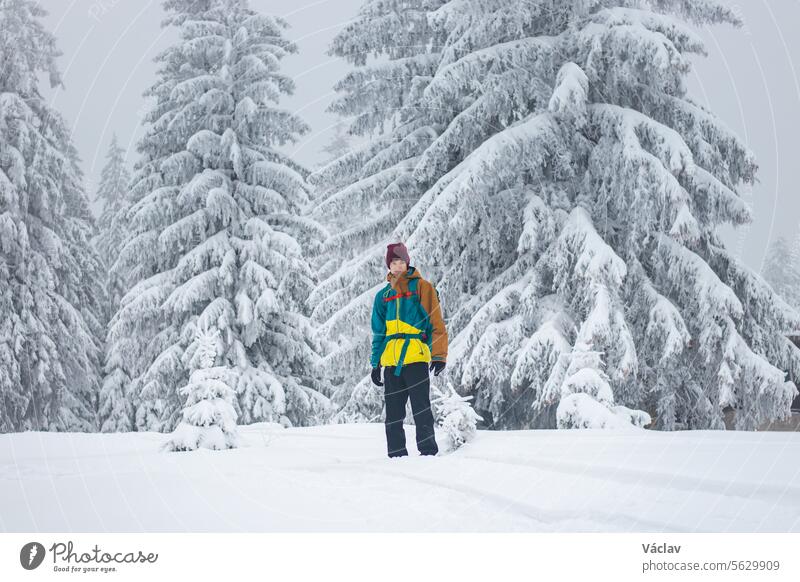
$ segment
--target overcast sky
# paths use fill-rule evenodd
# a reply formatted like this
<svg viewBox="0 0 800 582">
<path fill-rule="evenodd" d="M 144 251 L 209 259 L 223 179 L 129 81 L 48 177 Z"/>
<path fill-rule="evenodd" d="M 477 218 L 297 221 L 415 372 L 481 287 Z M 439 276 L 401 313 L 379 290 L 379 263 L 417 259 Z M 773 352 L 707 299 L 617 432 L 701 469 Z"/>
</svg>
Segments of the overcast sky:
<svg viewBox="0 0 800 582">
<path fill-rule="evenodd" d="M 698 59 L 690 81 L 691 96 L 710 108 L 753 149 L 760 163 L 759 182 L 744 197 L 754 210 L 754 222 L 746 228 L 725 232 L 732 250 L 757 272 L 761 270 L 767 244 L 776 236 L 796 237 L 800 232 L 800 58 L 800 35 L 796 34 L 800 16 L 800 0 L 723 0 L 737 11 L 746 24 L 740 29 L 724 26 L 699 31 L 707 43 L 709 57 Z M 155 80 L 154 56 L 176 38 L 175 31 L 159 27 L 163 16 L 160 0 L 39 0 L 49 12 L 45 24 L 55 33 L 62 55 L 60 62 L 65 87 L 45 92 L 52 104 L 65 115 L 83 162 L 89 196 L 93 195 L 113 131 L 128 154 L 129 166 L 136 158 L 135 144 L 141 134 L 141 117 L 146 108 L 141 93 Z M 285 59 L 285 72 L 294 77 L 298 89 L 284 105 L 304 118 L 313 130 L 290 150 L 298 161 L 312 168 L 325 157 L 319 150 L 329 141 L 337 118 L 324 112 L 333 97 L 332 85 L 348 70 L 348 64 L 326 54 L 330 40 L 357 12 L 362 0 L 251 0 L 252 8 L 285 17 L 292 26 L 286 35 L 298 44 L 300 52 Z"/>
</svg>

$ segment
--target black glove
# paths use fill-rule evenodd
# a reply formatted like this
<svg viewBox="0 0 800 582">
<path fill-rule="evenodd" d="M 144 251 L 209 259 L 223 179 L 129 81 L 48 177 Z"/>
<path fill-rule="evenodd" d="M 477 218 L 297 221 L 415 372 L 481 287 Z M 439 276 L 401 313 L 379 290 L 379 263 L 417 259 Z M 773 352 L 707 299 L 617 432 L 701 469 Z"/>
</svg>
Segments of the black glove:
<svg viewBox="0 0 800 582">
<path fill-rule="evenodd" d="M 373 368 L 371 374 L 371 379 L 373 383 L 378 386 L 383 386 L 382 378 L 381 373 L 381 366 L 376 366 L 378 367 Z"/>
<path fill-rule="evenodd" d="M 436 360 L 432 361 L 429 369 L 434 371 L 434 376 L 438 376 L 445 367 L 447 362 Z"/>
</svg>

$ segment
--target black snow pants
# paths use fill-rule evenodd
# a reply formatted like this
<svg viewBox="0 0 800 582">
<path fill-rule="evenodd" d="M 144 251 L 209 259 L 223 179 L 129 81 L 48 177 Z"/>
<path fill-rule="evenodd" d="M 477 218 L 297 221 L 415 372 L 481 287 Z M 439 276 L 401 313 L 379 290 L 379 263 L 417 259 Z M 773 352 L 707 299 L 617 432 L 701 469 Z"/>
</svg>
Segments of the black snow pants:
<svg viewBox="0 0 800 582">
<path fill-rule="evenodd" d="M 431 408 L 430 397 L 429 364 L 425 362 L 415 362 L 403 365 L 400 376 L 394 376 L 395 366 L 384 367 L 384 391 L 386 411 L 385 428 L 387 442 L 388 456 L 392 457 L 408 455 L 403 422 L 406 412 L 406 403 L 410 397 L 415 424 L 417 448 L 421 455 L 436 455 L 438 451 L 434 430 L 434 420 Z"/>
</svg>

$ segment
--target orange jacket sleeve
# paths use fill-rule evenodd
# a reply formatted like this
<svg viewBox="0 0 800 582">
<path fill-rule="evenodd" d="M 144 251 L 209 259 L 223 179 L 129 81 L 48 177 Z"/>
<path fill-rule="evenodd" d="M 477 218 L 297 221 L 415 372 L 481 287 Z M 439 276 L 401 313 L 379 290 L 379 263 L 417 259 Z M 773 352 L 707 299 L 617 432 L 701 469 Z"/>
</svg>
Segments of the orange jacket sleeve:
<svg viewBox="0 0 800 582">
<path fill-rule="evenodd" d="M 446 361 L 448 348 L 448 337 L 440 304 L 435 290 L 430 282 L 422 280 L 419 287 L 421 304 L 427 313 L 433 329 L 432 333 L 431 356 L 433 361 Z"/>
</svg>

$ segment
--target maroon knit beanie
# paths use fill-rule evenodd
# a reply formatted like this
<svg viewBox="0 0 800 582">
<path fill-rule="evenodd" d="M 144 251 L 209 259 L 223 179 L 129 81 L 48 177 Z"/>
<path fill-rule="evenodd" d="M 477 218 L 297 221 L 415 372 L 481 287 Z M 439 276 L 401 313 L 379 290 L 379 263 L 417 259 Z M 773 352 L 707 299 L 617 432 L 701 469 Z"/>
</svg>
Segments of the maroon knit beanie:
<svg viewBox="0 0 800 582">
<path fill-rule="evenodd" d="M 387 247 L 386 260 L 387 269 L 389 268 L 392 260 L 396 258 L 403 259 L 408 267 L 410 259 L 406 246 L 401 242 L 389 244 Z"/>
</svg>

